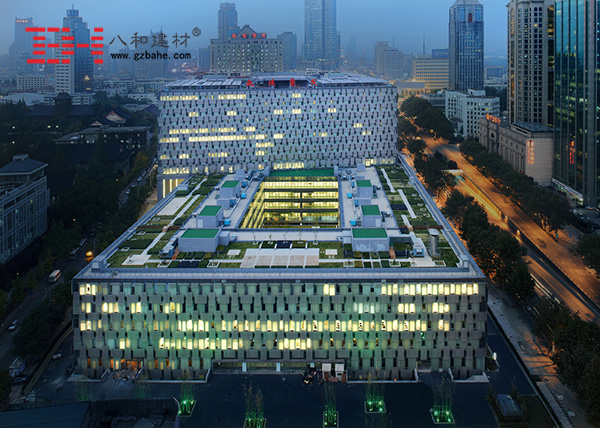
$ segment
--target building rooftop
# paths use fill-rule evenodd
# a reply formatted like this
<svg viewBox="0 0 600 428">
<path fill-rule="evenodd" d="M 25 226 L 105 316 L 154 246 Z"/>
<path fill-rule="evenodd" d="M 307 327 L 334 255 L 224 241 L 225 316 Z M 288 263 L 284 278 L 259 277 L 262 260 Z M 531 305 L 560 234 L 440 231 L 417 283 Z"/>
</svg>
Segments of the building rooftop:
<svg viewBox="0 0 600 428">
<path fill-rule="evenodd" d="M 0 175 L 11 175 L 28 173 L 32 173 L 48 165 L 44 163 L 36 160 L 28 158 L 25 154 L 25 157 L 20 157 L 21 155 L 15 156 L 13 161 L 4 166 L 0 168 Z"/>
<path fill-rule="evenodd" d="M 387 238 L 388 236 L 385 229 L 381 228 L 353 228 L 352 233 L 353 237 L 359 239 L 368 239 Z"/>
<path fill-rule="evenodd" d="M 2 412 L 2 416 L 0 419 L 0 428 L 26 428 L 30 427 L 34 428 L 79 428 L 83 426 L 85 419 L 90 407 L 90 403 L 79 403 L 67 405 L 19 410 Z"/>
<path fill-rule="evenodd" d="M 524 122 L 519 122 L 511 124 L 515 127 L 520 128 L 527 131 L 535 133 L 540 132 L 548 133 L 552 133 L 553 129 L 547 126 L 541 124 Z"/>
<path fill-rule="evenodd" d="M 162 278 L 179 276 L 210 279 L 239 277 L 260 279 L 266 277 L 291 278 L 324 276 L 327 271 L 342 278 L 387 278 L 390 270 L 398 271 L 393 275 L 448 277 L 469 277 L 483 275 L 406 163 L 375 168 L 339 168 L 323 170 L 289 171 L 246 171 L 243 184 L 234 179 L 236 174 L 201 176 L 192 176 L 162 200 L 78 274 L 78 278 L 134 278 L 140 276 Z M 358 198 L 355 176 L 374 188 L 372 197 L 367 201 Z M 234 185 L 225 183 L 239 183 L 242 187 L 241 196 L 223 199 L 217 189 Z M 427 252 L 431 228 L 439 230 L 439 255 L 432 256 Z M 362 226 L 366 216 L 381 215 L 378 226 Z M 291 191 L 289 180 L 301 182 Z M 222 210 L 223 216 L 215 216 Z"/>
<path fill-rule="evenodd" d="M 357 187 L 365 187 L 363 188 L 371 187 L 372 185 L 370 180 L 357 180 Z"/>
<path fill-rule="evenodd" d="M 363 215 L 381 215 L 380 208 L 376 205 L 363 205 L 362 208 L 361 206 Z"/>
<path fill-rule="evenodd" d="M 205 206 L 202 210 L 198 215 L 201 216 L 210 216 L 212 217 L 217 215 L 222 208 L 221 206 Z"/>
<path fill-rule="evenodd" d="M 239 181 L 235 180 L 228 180 L 223 183 L 222 188 L 235 188 L 239 183 Z"/>
<path fill-rule="evenodd" d="M 183 233 L 182 238 L 201 239 L 211 239 L 215 237 L 219 233 L 219 229 L 189 229 Z"/>
<path fill-rule="evenodd" d="M 386 80 L 355 74 L 333 73 L 326 74 L 271 73 L 259 74 L 243 77 L 209 76 L 199 79 L 182 79 L 165 85 L 165 91 L 172 90 L 192 90 L 235 89 L 254 89 L 261 88 L 272 89 L 268 82 L 274 81 L 276 87 L 282 89 L 291 89 L 313 87 L 315 82 L 317 87 L 371 86 L 391 86 Z M 295 86 L 290 85 L 291 79 L 295 79 Z M 252 83 L 252 87 L 247 86 L 249 79 Z"/>
</svg>

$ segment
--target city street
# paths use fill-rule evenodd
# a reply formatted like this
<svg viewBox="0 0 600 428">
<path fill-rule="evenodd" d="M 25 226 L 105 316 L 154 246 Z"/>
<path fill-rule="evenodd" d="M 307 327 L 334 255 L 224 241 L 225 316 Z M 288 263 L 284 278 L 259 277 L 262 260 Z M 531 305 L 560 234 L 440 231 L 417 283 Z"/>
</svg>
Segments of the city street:
<svg viewBox="0 0 600 428">
<path fill-rule="evenodd" d="M 462 157 L 458 147 L 446 144 L 440 140 L 436 140 L 430 137 L 425 137 L 424 140 L 430 149 L 438 150 L 450 160 L 456 161 L 458 167 L 495 206 L 499 210 L 512 222 L 520 233 L 524 235 L 541 251 L 575 284 L 596 304 L 600 304 L 600 292 L 599 281 L 591 270 L 585 266 L 580 257 L 570 252 L 570 242 L 560 241 L 556 242 L 550 235 L 541 228 L 519 208 L 517 207 L 504 195 L 484 176 L 478 170 Z"/>
</svg>

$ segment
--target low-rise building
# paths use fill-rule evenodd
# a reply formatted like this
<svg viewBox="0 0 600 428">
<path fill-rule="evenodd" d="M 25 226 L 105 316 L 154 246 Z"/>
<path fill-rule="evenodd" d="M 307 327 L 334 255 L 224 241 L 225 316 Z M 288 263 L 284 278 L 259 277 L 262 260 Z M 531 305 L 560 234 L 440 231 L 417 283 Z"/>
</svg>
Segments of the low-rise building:
<svg viewBox="0 0 600 428">
<path fill-rule="evenodd" d="M 44 172 L 47 164 L 28 158 L 28 155 L 16 155 L 11 162 L 0 169 L 0 263 L 5 263 L 21 251 L 35 239 L 47 230 L 47 211 L 49 204 L 49 191 L 47 187 L 47 182 Z"/>
<path fill-rule="evenodd" d="M 515 123 L 511 124 L 489 114 L 486 118 L 481 118 L 479 126 L 479 142 L 490 151 L 498 154 L 517 171 L 532 177 L 535 182 L 542 186 L 552 186 L 552 180 L 554 148 L 553 129 L 539 124 L 529 123 Z"/>
</svg>

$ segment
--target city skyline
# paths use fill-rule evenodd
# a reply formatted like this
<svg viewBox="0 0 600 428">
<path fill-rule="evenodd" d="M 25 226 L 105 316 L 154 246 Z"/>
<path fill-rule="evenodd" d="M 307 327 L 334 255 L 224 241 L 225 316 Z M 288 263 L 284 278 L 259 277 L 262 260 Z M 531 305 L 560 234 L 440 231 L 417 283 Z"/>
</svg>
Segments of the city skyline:
<svg viewBox="0 0 600 428">
<path fill-rule="evenodd" d="M 337 5 L 337 28 L 341 37 L 341 47 L 344 51 L 351 36 L 356 38 L 359 51 L 365 49 L 368 55 L 376 41 L 387 40 L 403 53 L 422 54 L 424 35 L 427 50 L 448 47 L 448 18 L 447 11 L 453 2 L 446 0 L 431 0 L 435 14 L 424 15 L 419 12 L 418 5 L 399 4 L 386 0 L 378 0 L 376 8 L 367 9 L 356 15 L 352 2 L 340 0 Z M 130 2 L 123 12 L 108 15 L 105 10 L 115 11 L 111 6 L 123 6 L 113 0 L 99 4 L 74 4 L 90 26 L 104 26 L 107 42 L 119 35 L 129 43 L 134 33 L 143 34 L 162 29 L 164 33 L 169 35 L 186 32 L 190 35 L 193 27 L 199 27 L 203 32 L 198 38 L 190 37 L 190 48 L 209 46 L 209 39 L 218 37 L 218 22 L 216 18 L 221 1 L 204 2 L 198 17 L 185 9 L 197 7 L 190 0 L 182 0 L 175 10 L 169 5 L 152 2 L 152 7 L 139 8 L 139 1 Z M 265 0 L 258 9 L 255 4 L 244 0 L 235 2 L 239 27 L 248 24 L 254 27 L 263 28 L 273 37 L 286 31 L 290 31 L 298 35 L 299 46 L 304 39 L 304 1 L 283 3 Z M 38 0 L 31 0 L 23 3 L 10 3 L 6 8 L 0 31 L 0 54 L 6 54 L 14 39 L 14 19 L 32 17 L 35 26 L 53 26 L 60 25 L 65 10 L 72 5 L 68 2 L 42 2 Z M 506 5 L 489 0 L 482 0 L 487 17 L 500 17 L 487 20 L 485 53 L 491 56 L 506 55 Z M 279 20 L 273 20 L 272 16 L 281 16 Z M 403 12 L 411 17 L 403 19 Z M 391 13 L 380 14 L 381 9 Z M 365 20 L 374 25 L 364 25 Z M 171 17 L 168 21 L 165 16 Z"/>
</svg>

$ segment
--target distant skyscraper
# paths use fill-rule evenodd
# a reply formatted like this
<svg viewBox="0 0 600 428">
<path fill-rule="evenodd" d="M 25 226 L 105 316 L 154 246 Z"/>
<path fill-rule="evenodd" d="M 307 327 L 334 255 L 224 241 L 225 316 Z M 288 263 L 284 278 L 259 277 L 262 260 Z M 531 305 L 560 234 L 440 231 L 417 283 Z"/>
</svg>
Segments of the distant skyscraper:
<svg viewBox="0 0 600 428">
<path fill-rule="evenodd" d="M 324 69 L 334 69 L 338 67 L 340 54 L 339 39 L 336 24 L 336 0 L 305 0 L 305 40 L 304 49 L 305 59 L 316 62 Z"/>
<path fill-rule="evenodd" d="M 237 33 L 240 29 L 238 25 L 238 18 L 235 3 L 221 3 L 220 8 L 218 14 L 218 39 L 225 39 L 229 37 L 234 33 Z"/>
<path fill-rule="evenodd" d="M 600 128 L 598 108 L 600 87 L 597 72 L 600 68 L 600 59 L 598 55 L 598 43 L 600 3 L 596 0 L 556 0 L 555 5 L 555 18 L 554 109 L 555 153 L 554 176 L 563 190 L 583 204 L 596 207 L 600 206 L 600 150 L 598 139 Z M 554 11 L 550 8 L 549 17 L 554 20 Z"/>
<path fill-rule="evenodd" d="M 32 18 L 20 19 L 22 18 L 15 18 L 15 38 L 13 43 L 9 49 L 9 60 L 10 68 L 13 73 L 25 73 L 32 72 L 34 68 L 32 64 L 27 64 L 27 58 L 33 58 L 33 37 L 38 35 L 39 33 L 27 32 L 26 29 L 33 26 L 33 22 Z"/>
<path fill-rule="evenodd" d="M 380 41 L 375 44 L 374 49 L 374 68 L 376 73 L 383 75 L 385 72 L 386 63 L 385 65 L 385 59 L 386 52 L 389 47 L 389 42 Z"/>
<path fill-rule="evenodd" d="M 553 34 L 548 31 L 547 0 L 511 0 L 507 6 L 508 10 L 508 43 L 507 47 L 508 57 L 508 118 L 510 122 L 525 122 L 545 124 L 549 124 L 549 96 L 553 95 L 549 87 L 554 75 L 549 68 L 549 40 L 553 40 Z"/>
<path fill-rule="evenodd" d="M 169 43 L 168 36 L 161 31 L 156 33 L 151 32 L 149 36 L 140 36 L 140 40 L 145 37 L 146 43 L 139 43 L 135 46 L 135 51 L 134 55 L 137 55 L 139 59 L 134 62 L 134 73 L 136 78 L 144 78 L 165 77 L 168 73 L 168 47 Z"/>
<path fill-rule="evenodd" d="M 348 42 L 346 54 L 346 58 L 348 63 L 351 64 L 356 64 L 358 58 L 358 54 L 357 41 L 356 37 L 352 36 L 349 40 Z"/>
<path fill-rule="evenodd" d="M 478 0 L 457 0 L 450 9 L 449 16 L 449 41 L 450 89 L 464 91 L 468 89 L 483 89 L 484 83 L 484 42 L 483 7 Z"/>
<path fill-rule="evenodd" d="M 297 59 L 298 55 L 297 48 L 297 37 L 294 33 L 290 32 L 285 32 L 277 36 L 277 39 L 281 42 L 282 46 L 283 54 L 283 71 L 295 70 L 297 67 Z"/>
<path fill-rule="evenodd" d="M 55 57 L 61 61 L 55 67 L 55 88 L 56 92 L 65 92 L 69 94 L 92 91 L 93 87 L 94 64 L 90 48 L 79 47 L 75 48 L 59 48 L 55 49 Z M 69 28 L 70 32 L 59 32 L 55 33 L 55 43 L 64 44 L 73 44 L 76 46 L 80 44 L 90 45 L 90 31 L 87 25 L 79 15 L 79 11 L 75 9 L 67 10 L 67 15 L 63 20 L 63 28 Z M 69 64 L 63 63 L 62 59 L 69 59 Z M 72 55 L 65 53 L 70 51 L 75 53 Z M 73 37 L 73 39 L 65 39 L 65 37 Z"/>
</svg>

